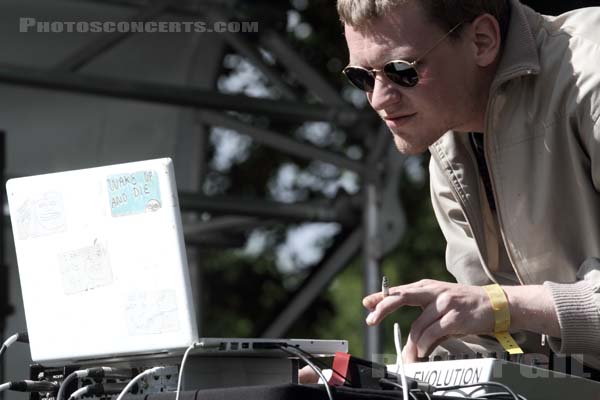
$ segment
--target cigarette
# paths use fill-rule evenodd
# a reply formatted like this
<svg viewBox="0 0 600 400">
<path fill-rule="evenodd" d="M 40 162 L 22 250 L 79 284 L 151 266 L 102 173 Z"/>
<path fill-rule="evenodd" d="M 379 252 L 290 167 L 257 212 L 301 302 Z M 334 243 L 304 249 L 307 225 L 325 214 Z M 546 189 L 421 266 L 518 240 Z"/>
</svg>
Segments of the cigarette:
<svg viewBox="0 0 600 400">
<path fill-rule="evenodd" d="M 389 291 L 388 280 L 386 276 L 383 276 L 382 278 L 381 289 L 383 297 L 387 297 L 389 295 Z"/>
</svg>

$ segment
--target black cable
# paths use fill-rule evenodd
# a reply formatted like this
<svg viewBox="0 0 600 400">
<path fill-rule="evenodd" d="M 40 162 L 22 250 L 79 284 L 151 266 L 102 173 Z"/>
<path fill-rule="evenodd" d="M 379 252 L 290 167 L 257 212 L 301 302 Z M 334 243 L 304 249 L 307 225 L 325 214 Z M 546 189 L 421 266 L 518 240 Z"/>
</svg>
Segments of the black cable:
<svg viewBox="0 0 600 400">
<path fill-rule="evenodd" d="M 29 339 L 28 332 L 19 332 L 18 334 L 17 341 L 21 343 L 29 343 Z"/>
<path fill-rule="evenodd" d="M 4 389 L 12 391 L 27 392 L 56 392 L 59 387 L 58 383 L 54 382 L 44 381 L 20 380 L 22 381 L 16 381 L 8 382 L 0 386 Z"/>
<path fill-rule="evenodd" d="M 333 397 L 330 386 L 322 372 L 310 359 L 296 348 L 292 346 L 287 346 L 287 344 L 280 344 L 279 347 L 282 350 L 288 353 L 299 357 L 309 365 L 320 377 L 323 381 L 329 400 L 334 400 Z"/>
<path fill-rule="evenodd" d="M 75 391 L 70 395 L 69 400 L 74 400 L 79 398 L 85 395 L 113 395 L 120 394 L 127 384 L 123 383 L 95 383 L 83 387 Z"/>
<path fill-rule="evenodd" d="M 472 384 L 460 385 L 449 386 L 443 387 L 435 387 L 435 391 L 444 391 L 459 390 L 471 387 L 484 386 L 494 386 L 499 387 L 506 391 L 514 400 L 520 400 L 522 399 L 527 400 L 525 397 L 519 396 L 512 391 L 509 387 L 503 384 L 496 382 L 486 381 L 488 382 L 481 382 Z"/>
<path fill-rule="evenodd" d="M 4 354 L 11 345 L 17 341 L 25 343 L 29 343 L 28 332 L 20 332 L 14 334 L 4 341 L 4 342 L 0 348 L 0 382 L 4 380 L 4 357 L 3 359 Z M 0 390 L 0 399 L 4 399 L 3 393 Z M 0 268 L 4 268 L 1 264 Z M 9 388 L 5 390 L 10 390 Z"/>
<path fill-rule="evenodd" d="M 400 384 L 394 381 L 388 379 L 382 378 L 381 377 L 380 382 L 387 384 L 388 384 L 397 388 L 403 390 L 403 386 Z M 412 391 L 415 391 L 415 389 L 410 389 L 409 389 L 408 393 L 411 398 L 417 400 L 418 400 L 414 394 L 413 395 Z M 422 392 L 425 393 L 428 397 L 428 393 L 426 392 Z M 417 389 L 416 390 L 420 390 L 419 391 L 421 390 Z"/>
<path fill-rule="evenodd" d="M 56 400 L 64 400 L 64 393 L 68 385 L 72 380 L 89 377 L 94 378 L 112 377 L 113 378 L 131 378 L 133 371 L 129 368 L 96 367 L 87 369 L 77 370 L 65 377 L 61 384 L 56 397 Z"/>
<path fill-rule="evenodd" d="M 414 394 L 412 392 L 418 393 L 425 394 L 427 398 L 430 398 L 429 394 L 434 392 L 431 385 L 417 381 L 407 377 L 409 384 L 408 390 L 408 394 L 414 398 Z M 402 390 L 403 388 L 402 384 L 396 381 L 384 378 L 381 378 L 379 382 L 390 385 Z"/>
<path fill-rule="evenodd" d="M 512 399 L 512 396 L 507 392 L 493 392 L 491 393 L 485 393 L 481 395 L 478 395 L 474 398 L 479 399 L 505 399 L 507 398 Z M 520 399 L 524 399 L 526 398 L 518 394 L 517 395 Z"/>
<path fill-rule="evenodd" d="M 27 332 L 19 332 L 12 335 L 7 339 L 4 342 L 0 348 L 0 356 L 1 358 L 6 351 L 13 343 L 18 342 L 25 343 L 29 343 L 29 339 L 28 334 Z"/>
<path fill-rule="evenodd" d="M 431 386 L 435 392 L 440 391 L 450 392 L 451 391 L 458 391 L 465 388 L 483 386 L 496 386 L 501 387 L 506 391 L 504 392 L 487 393 L 474 397 L 472 392 L 469 397 L 465 396 L 465 393 L 461 393 L 461 396 L 466 399 L 476 400 L 477 399 L 506 399 L 527 400 L 524 396 L 516 394 L 506 386 L 497 382 L 482 382 L 478 383 L 463 385 L 459 385 L 443 387 L 437 387 Z M 394 381 L 383 378 L 379 381 L 394 386 L 401 389 L 402 385 Z M 413 392 L 418 393 L 428 394 L 428 392 L 419 388 L 420 389 L 410 389 L 409 395 L 414 398 Z"/>
<path fill-rule="evenodd" d="M 469 397 L 466 399 L 479 399 L 494 398 L 494 396 L 509 396 L 510 399 L 517 400 L 528 400 L 524 396 L 517 394 L 507 386 L 501 383 L 488 381 L 489 382 L 483 382 L 464 385 L 458 385 L 442 387 L 437 387 L 424 383 L 419 385 L 418 390 L 426 394 L 439 391 L 445 391 L 458 390 L 471 387 L 484 386 L 496 386 L 505 390 L 505 392 L 498 392 L 475 397 Z M 321 368 L 327 367 L 324 363 L 320 362 L 314 355 L 298 347 L 292 347 L 285 343 L 280 343 L 279 346 L 282 350 L 286 351 L 292 349 L 312 359 Z M 379 382 L 384 382 L 397 387 L 402 388 L 402 386 L 396 382 L 383 378 Z M 332 372 L 343 378 L 345 382 L 351 385 L 351 381 L 336 370 L 332 368 Z M 413 399 L 417 398 L 409 390 L 409 394 Z M 292 351 L 291 354 L 295 354 Z"/>
<path fill-rule="evenodd" d="M 318 365 L 321 369 L 326 368 L 331 369 L 333 373 L 337 375 L 343 379 L 345 383 L 351 386 L 352 382 L 345 376 L 331 367 L 330 367 L 321 361 L 311 353 L 302 349 L 299 347 L 295 347 L 297 350 L 301 352 L 308 357 L 312 359 L 314 363 Z M 290 346 L 284 343 L 283 342 L 282 346 L 288 347 Z"/>
</svg>

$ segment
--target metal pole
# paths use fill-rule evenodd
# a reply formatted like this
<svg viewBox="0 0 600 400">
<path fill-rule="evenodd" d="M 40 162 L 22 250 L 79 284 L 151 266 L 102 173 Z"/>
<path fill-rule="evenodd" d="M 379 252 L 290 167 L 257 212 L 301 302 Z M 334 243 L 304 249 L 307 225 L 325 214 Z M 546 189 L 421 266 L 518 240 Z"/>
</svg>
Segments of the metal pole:
<svg viewBox="0 0 600 400">
<path fill-rule="evenodd" d="M 361 112 L 349 106 L 336 108 L 320 105 L 284 100 L 276 100 L 260 98 L 252 98 L 242 95 L 228 95 L 214 91 L 169 84 L 134 82 L 121 79 L 107 78 L 98 76 L 77 74 L 66 72 L 37 68 L 0 64 L 0 79 L 1 83 L 106 96 L 111 97 L 137 100 L 163 104 L 196 108 L 200 109 L 227 110 L 264 115 L 274 119 L 284 120 L 289 122 L 326 121 L 342 125 L 351 125 L 357 122 L 362 116 Z"/>
<path fill-rule="evenodd" d="M 0 205 L 2 205 L 2 214 L 0 220 L 0 338 L 4 339 L 6 323 L 6 318 L 13 310 L 10 304 L 9 286 L 9 270 L 6 264 L 5 249 L 5 220 L 4 216 L 5 182 L 5 159 L 6 155 L 5 146 L 5 132 L 0 130 L 0 182 L 3 184 L 0 188 Z M 5 381 L 5 356 L 0 361 L 0 383 Z M 0 399 L 4 398 L 3 393 L 0 393 Z"/>
<path fill-rule="evenodd" d="M 373 293 L 381 290 L 380 285 L 381 281 L 380 268 L 381 248 L 378 223 L 379 203 L 380 202 L 377 185 L 373 182 L 368 182 L 365 187 L 366 195 L 365 197 L 364 218 L 363 224 L 365 228 L 363 237 L 364 243 L 364 268 L 363 272 L 364 278 L 364 291 L 365 295 Z M 380 333 L 380 326 L 374 326 L 365 328 L 364 354 L 365 358 L 375 360 L 376 355 L 381 352 Z"/>
<path fill-rule="evenodd" d="M 220 214 L 240 215 L 270 218 L 278 218 L 282 220 L 295 221 L 303 221 L 342 222 L 343 210 L 339 210 L 330 204 L 320 203 L 303 203 L 289 204 L 255 199 L 231 198 L 233 197 L 219 196 L 209 197 L 191 193 L 179 193 L 180 207 L 185 210 L 204 212 L 212 212 Z M 343 203 L 340 207 L 346 207 Z"/>
<path fill-rule="evenodd" d="M 383 241 L 380 223 L 383 200 L 381 182 L 382 161 L 390 142 L 390 134 L 385 125 L 382 124 L 379 130 L 372 148 L 367 158 L 368 174 L 365 179 L 364 188 L 365 193 L 364 200 L 363 223 L 365 227 L 364 234 L 363 260 L 364 294 L 367 295 L 381 290 L 381 280 L 380 263 L 383 253 Z M 376 361 L 375 356 L 381 353 L 381 330 L 379 326 L 365 327 L 364 348 L 364 357 Z"/>
<path fill-rule="evenodd" d="M 276 55 L 281 62 L 291 71 L 302 78 L 302 84 L 314 93 L 325 103 L 338 106 L 342 106 L 346 104 L 339 91 L 329 82 L 313 67 L 306 62 L 279 34 L 272 30 L 268 30 L 265 34 L 261 35 L 261 42 Z"/>
<path fill-rule="evenodd" d="M 337 154 L 319 147 L 312 145 L 301 143 L 293 139 L 266 129 L 255 127 L 234 118 L 229 117 L 220 113 L 210 111 L 206 111 L 201 114 L 204 121 L 209 125 L 232 129 L 240 133 L 249 135 L 257 142 L 286 153 L 307 159 L 318 160 L 332 164 L 340 168 L 352 171 L 362 176 L 365 170 L 365 165 L 358 161 L 355 161 L 341 154 Z"/>
<path fill-rule="evenodd" d="M 110 49 L 131 35 L 133 34 L 129 32 L 125 33 L 116 32 L 102 35 L 98 40 L 88 44 L 83 48 L 74 53 L 58 64 L 55 69 L 65 71 L 75 71 L 82 68 L 94 59 Z M 144 8 L 135 15 L 128 19 L 129 22 L 143 22 L 153 20 L 162 13 L 173 0 L 159 0 Z"/>
<path fill-rule="evenodd" d="M 298 96 L 294 92 L 294 90 L 283 80 L 281 73 L 266 64 L 257 47 L 252 44 L 238 33 L 224 32 L 222 34 L 226 42 L 235 50 L 242 55 L 263 74 L 267 78 L 269 82 L 273 83 L 281 93 L 284 98 L 290 100 L 296 100 Z M 218 21 L 229 21 L 230 19 L 223 14 L 216 11 L 212 11 L 208 13 L 208 17 L 211 23 Z"/>
</svg>

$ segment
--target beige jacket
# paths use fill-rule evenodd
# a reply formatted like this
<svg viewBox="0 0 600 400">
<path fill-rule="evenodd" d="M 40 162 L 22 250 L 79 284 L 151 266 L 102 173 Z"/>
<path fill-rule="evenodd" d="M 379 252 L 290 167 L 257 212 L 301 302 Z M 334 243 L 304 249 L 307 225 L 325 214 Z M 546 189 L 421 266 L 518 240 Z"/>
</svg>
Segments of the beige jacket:
<svg viewBox="0 0 600 400">
<path fill-rule="evenodd" d="M 496 282 L 503 284 L 544 284 L 551 288 L 559 318 L 562 340 L 551 339 L 554 351 L 564 354 L 585 353 L 585 363 L 600 369 L 600 270 L 590 265 L 581 266 L 587 257 L 600 257 L 600 8 L 583 9 L 555 17 L 543 16 L 512 0 L 509 31 L 500 64 L 491 88 L 486 117 L 484 146 L 497 209 L 496 218 L 489 208 L 484 189 L 467 135 L 450 131 L 430 147 L 432 156 L 430 164 L 432 202 L 438 221 L 447 240 L 446 262 L 448 270 L 462 283 L 481 285 Z"/>
</svg>

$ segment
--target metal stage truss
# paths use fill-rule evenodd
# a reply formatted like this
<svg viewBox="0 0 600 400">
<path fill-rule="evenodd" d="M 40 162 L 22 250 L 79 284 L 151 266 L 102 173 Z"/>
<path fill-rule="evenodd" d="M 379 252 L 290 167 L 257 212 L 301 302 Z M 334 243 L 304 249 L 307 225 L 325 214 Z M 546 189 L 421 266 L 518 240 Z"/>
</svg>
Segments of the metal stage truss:
<svg viewBox="0 0 600 400">
<path fill-rule="evenodd" d="M 284 336 L 293 323 L 351 260 L 362 252 L 364 267 L 364 290 L 371 293 L 380 289 L 380 261 L 384 253 L 390 250 L 399 242 L 404 230 L 404 216 L 398 195 L 399 175 L 405 158 L 396 152 L 386 129 L 371 112 L 359 110 L 344 100 L 338 91 L 294 50 L 280 33 L 268 27 L 259 31 L 257 41 L 249 41 L 243 34 L 223 33 L 223 38 L 227 45 L 257 68 L 280 92 L 282 99 L 277 100 L 250 98 L 240 95 L 231 95 L 195 87 L 131 81 L 81 73 L 81 69 L 134 34 L 128 33 L 109 33 L 96 36 L 96 40 L 66 57 L 52 68 L 36 68 L 13 65 L 0 65 L 0 83 L 143 101 L 197 109 L 201 120 L 208 126 L 228 128 L 250 136 L 256 143 L 302 159 L 323 161 L 360 175 L 362 187 L 357 195 L 337 198 L 331 201 L 286 204 L 260 199 L 209 197 L 196 193 L 180 193 L 181 210 L 214 213 L 217 217 L 205 222 L 199 221 L 186 224 L 185 231 L 187 243 L 202 245 L 202 237 L 216 235 L 242 227 L 258 227 L 273 221 L 291 222 L 308 221 L 338 222 L 344 228 L 319 265 L 315 266 L 303 283 L 263 332 L 263 336 L 275 337 Z M 364 134 L 365 129 L 372 129 L 370 147 L 361 161 L 312 145 L 302 143 L 282 133 L 251 125 L 242 121 L 230 111 L 266 117 L 273 120 L 290 121 L 326 121 L 352 135 Z M 207 20 L 229 20 L 237 15 L 235 5 L 214 1 L 85 0 L 94 3 L 123 7 L 131 10 L 131 21 L 149 21 L 168 15 L 203 18 Z M 267 49 L 281 67 L 299 77 L 303 87 L 321 102 L 310 104 L 302 100 L 274 68 L 265 62 L 259 48 Z M 378 328 L 366 328 L 365 355 L 381 354 Z"/>
</svg>

